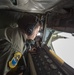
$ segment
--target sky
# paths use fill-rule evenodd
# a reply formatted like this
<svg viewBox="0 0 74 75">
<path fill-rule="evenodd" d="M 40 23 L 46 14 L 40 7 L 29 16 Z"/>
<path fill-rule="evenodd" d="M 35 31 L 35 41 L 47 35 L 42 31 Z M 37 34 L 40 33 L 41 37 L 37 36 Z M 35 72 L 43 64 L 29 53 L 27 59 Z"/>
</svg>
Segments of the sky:
<svg viewBox="0 0 74 75">
<path fill-rule="evenodd" d="M 57 55 L 62 58 L 65 62 L 73 68 L 74 68 L 74 35 L 73 37 L 71 33 L 66 33 L 62 32 L 57 35 L 59 35 L 64 37 L 68 37 L 66 39 L 62 38 L 60 38 L 52 42 L 53 47 Z"/>
</svg>

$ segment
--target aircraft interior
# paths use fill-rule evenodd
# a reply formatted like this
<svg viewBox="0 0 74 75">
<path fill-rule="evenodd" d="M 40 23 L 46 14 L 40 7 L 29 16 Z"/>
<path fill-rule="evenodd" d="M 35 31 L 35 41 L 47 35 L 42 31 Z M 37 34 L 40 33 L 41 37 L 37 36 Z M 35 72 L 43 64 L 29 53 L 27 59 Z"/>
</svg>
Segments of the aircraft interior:
<svg viewBox="0 0 74 75">
<path fill-rule="evenodd" d="M 24 52 L 24 54 L 22 55 L 22 58 L 20 60 L 17 66 L 15 69 L 12 69 L 9 73 L 7 73 L 7 75 L 74 75 L 74 65 L 73 66 L 71 64 L 68 64 L 68 62 L 66 62 L 64 58 L 61 57 L 64 56 L 67 57 L 68 60 L 73 62 L 72 63 L 74 63 L 73 56 L 72 56 L 72 58 L 69 59 L 68 58 L 71 55 L 71 53 L 73 53 L 73 48 L 71 48 L 70 43 L 71 43 L 72 46 L 73 46 L 73 42 L 72 42 L 74 38 L 74 0 L 0 0 L 0 29 L 6 28 L 6 27 L 13 27 L 14 28 L 19 26 L 16 23 L 19 18 L 21 18 L 22 16 L 27 16 L 29 18 L 29 14 L 35 15 L 34 16 L 38 16 L 42 20 L 42 25 L 43 25 L 43 27 L 41 31 L 40 30 L 37 36 L 31 45 L 31 47 L 30 50 L 27 49 L 26 51 Z M 64 45 L 64 43 L 62 43 L 61 45 L 64 45 L 64 46 L 61 47 L 62 50 L 60 50 L 58 51 L 57 49 L 55 49 L 54 43 L 57 44 L 57 47 L 59 47 L 60 44 L 59 43 L 58 44 L 57 43 L 55 43 L 55 41 L 59 40 L 59 39 L 61 39 L 65 41 L 66 40 L 67 41 L 67 38 L 70 38 L 66 36 L 68 35 L 68 32 L 69 34 L 72 35 L 72 39 L 71 42 L 69 42 L 69 46 L 68 46 L 68 43 L 65 43 L 65 44 L 67 44 L 67 47 L 69 47 L 69 50 L 65 51 L 65 54 L 64 53 L 62 53 L 62 50 L 63 50 L 63 52 L 64 52 L 64 50 L 63 49 L 67 49 L 65 48 L 66 46 Z M 62 32 L 67 33 L 67 35 L 66 34 L 61 35 Z M 58 52 L 61 51 L 60 53 L 62 53 L 62 55 L 59 54 Z M 14 26 L 13 26 L 13 23 L 15 23 Z M 3 43 L 4 41 L 0 43 L 0 44 Z M 71 51 L 69 52 L 69 50 Z M 68 52 L 69 52 L 69 55 Z M 72 59 L 72 60 L 69 60 Z M 1 34 L 1 32 L 0 33 Z"/>
</svg>

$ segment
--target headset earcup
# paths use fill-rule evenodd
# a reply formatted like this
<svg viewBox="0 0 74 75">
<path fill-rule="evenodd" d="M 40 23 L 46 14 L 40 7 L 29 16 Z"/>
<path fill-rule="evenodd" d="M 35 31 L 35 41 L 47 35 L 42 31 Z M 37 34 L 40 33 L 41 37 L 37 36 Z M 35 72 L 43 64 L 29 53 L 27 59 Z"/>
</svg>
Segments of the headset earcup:
<svg viewBox="0 0 74 75">
<path fill-rule="evenodd" d="M 32 27 L 31 29 L 30 27 L 27 31 L 27 35 L 31 35 L 33 31 Z"/>
<path fill-rule="evenodd" d="M 26 34 L 30 36 L 33 32 L 34 29 L 36 25 L 36 23 L 32 24 L 28 24 L 25 28 L 27 28 L 25 30 Z"/>
</svg>

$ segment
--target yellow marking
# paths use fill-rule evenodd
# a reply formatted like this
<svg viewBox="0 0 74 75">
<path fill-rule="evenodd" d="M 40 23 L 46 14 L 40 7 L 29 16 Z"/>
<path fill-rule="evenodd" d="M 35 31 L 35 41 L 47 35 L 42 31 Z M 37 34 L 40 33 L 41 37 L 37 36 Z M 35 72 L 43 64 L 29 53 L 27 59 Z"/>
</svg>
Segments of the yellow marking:
<svg viewBox="0 0 74 75">
<path fill-rule="evenodd" d="M 49 52 L 53 57 L 53 58 L 57 60 L 59 64 L 60 63 L 62 66 L 64 63 L 64 62 L 59 56 L 55 54 L 53 50 L 49 50 Z"/>
<path fill-rule="evenodd" d="M 11 60 L 10 62 L 9 60 L 9 64 L 8 62 L 10 69 L 11 67 L 11 69 L 16 67 L 17 64 L 15 65 L 12 64 L 12 60 L 15 58 L 17 58 L 18 62 L 19 61 L 22 55 L 20 52 L 16 52 Z M 18 57 L 19 55 L 19 59 Z"/>
</svg>

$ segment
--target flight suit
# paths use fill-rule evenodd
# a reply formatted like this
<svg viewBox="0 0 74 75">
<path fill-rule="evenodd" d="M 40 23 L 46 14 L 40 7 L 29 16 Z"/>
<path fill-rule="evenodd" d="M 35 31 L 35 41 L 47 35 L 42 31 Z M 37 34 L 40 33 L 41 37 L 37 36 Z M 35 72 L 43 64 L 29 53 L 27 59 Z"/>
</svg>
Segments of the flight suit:
<svg viewBox="0 0 74 75">
<path fill-rule="evenodd" d="M 24 38 L 21 31 L 18 27 L 16 28 L 12 28 L 11 27 L 4 29 L 0 29 L 0 75 L 6 75 L 11 69 L 9 67 L 8 63 L 12 58 L 15 52 L 19 51 L 20 52 L 23 54 L 24 50 L 26 50 L 25 41 L 26 41 L 25 36 Z"/>
</svg>

